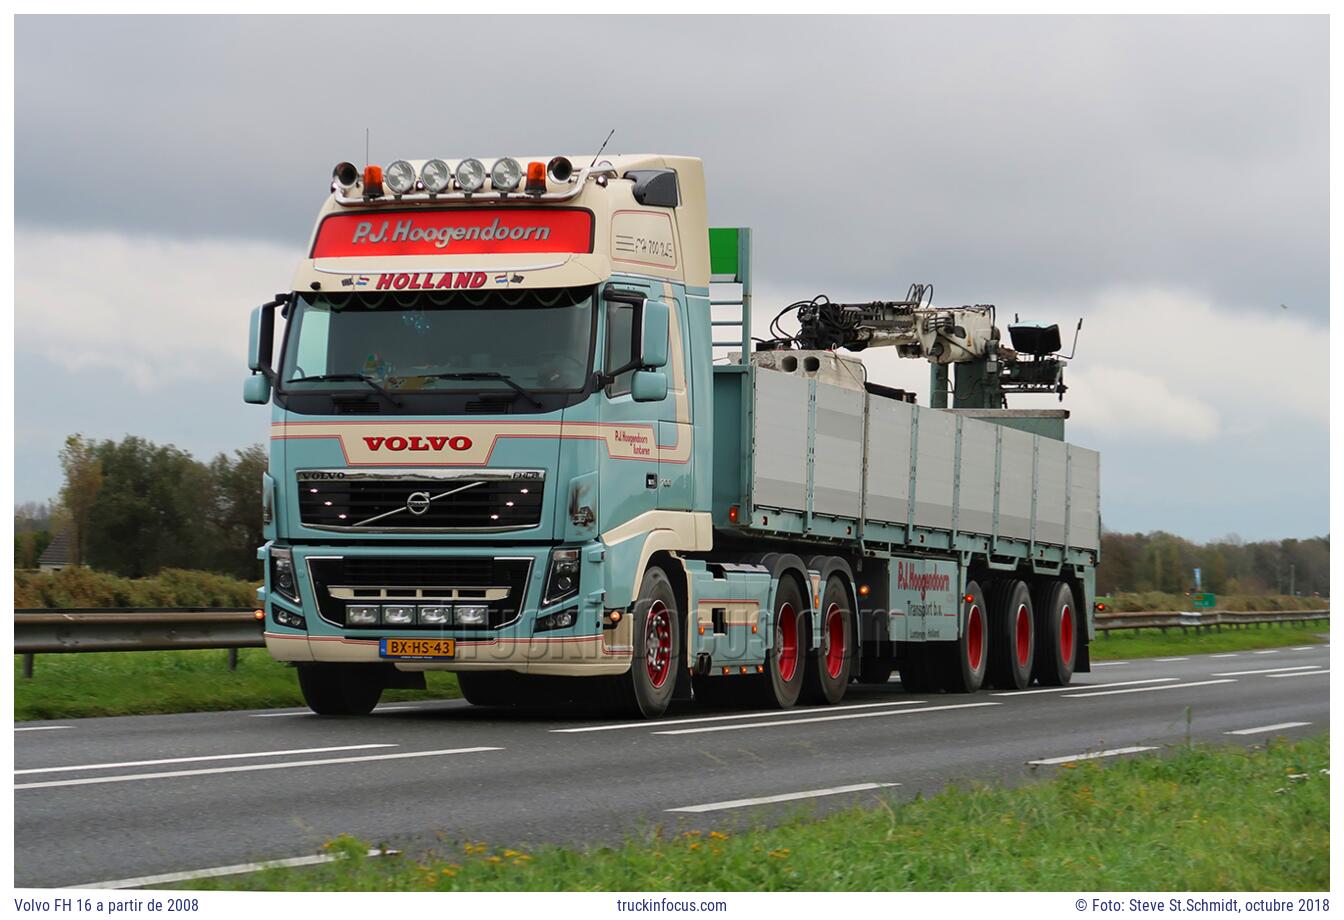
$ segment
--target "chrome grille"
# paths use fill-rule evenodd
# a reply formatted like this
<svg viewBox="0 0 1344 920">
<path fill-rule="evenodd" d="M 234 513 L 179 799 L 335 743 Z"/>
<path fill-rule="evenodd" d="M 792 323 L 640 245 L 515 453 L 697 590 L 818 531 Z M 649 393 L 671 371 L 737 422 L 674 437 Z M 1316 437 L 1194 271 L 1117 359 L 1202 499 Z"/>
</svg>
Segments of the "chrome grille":
<svg viewBox="0 0 1344 920">
<path fill-rule="evenodd" d="M 533 527 L 540 523 L 544 488 L 544 472 L 532 470 L 303 470 L 296 472 L 301 522 L 308 527 L 326 530 L 374 532 L 475 531 L 503 531 Z"/>
</svg>

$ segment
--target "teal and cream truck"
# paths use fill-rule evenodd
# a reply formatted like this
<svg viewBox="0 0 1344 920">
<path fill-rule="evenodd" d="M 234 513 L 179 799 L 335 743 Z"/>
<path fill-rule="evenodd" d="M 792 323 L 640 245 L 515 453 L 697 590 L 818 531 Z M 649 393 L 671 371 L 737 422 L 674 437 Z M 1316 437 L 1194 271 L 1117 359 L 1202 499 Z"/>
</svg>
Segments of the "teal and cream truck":
<svg viewBox="0 0 1344 920">
<path fill-rule="evenodd" d="M 751 231 L 708 227 L 702 161 L 691 157 L 626 155 L 576 164 L 566 157 L 396 161 L 383 168 L 340 163 L 292 287 L 252 313 L 247 402 L 271 405 L 270 464 L 263 483 L 265 641 L 273 657 L 294 664 L 306 702 L 319 714 L 367 714 L 385 689 L 423 687 L 426 670 L 455 671 L 466 699 L 485 706 L 577 699 L 657 718 L 675 698 L 726 705 L 836 704 L 852 681 L 886 683 L 894 669 L 913 692 L 1063 684 L 1087 668 L 1099 540 L 1099 454 L 1064 442 L 1064 409 L 1006 409 L 1006 393 L 1064 393 L 1058 327 L 1018 322 L 1003 343 L 992 306 L 934 307 L 931 288 L 914 284 L 902 299 L 845 305 L 820 297 L 783 307 L 765 338 L 751 335 Z M 870 381 L 854 352 L 880 346 L 930 362 L 930 406 L 916 405 L 914 394 Z"/>
</svg>

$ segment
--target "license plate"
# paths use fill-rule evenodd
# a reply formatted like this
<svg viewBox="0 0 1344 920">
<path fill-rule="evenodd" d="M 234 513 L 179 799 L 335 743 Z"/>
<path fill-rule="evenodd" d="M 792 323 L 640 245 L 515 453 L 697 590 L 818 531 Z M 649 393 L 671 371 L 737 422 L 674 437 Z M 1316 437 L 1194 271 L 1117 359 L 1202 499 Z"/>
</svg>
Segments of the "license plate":
<svg viewBox="0 0 1344 920">
<path fill-rule="evenodd" d="M 455 654 L 455 639 L 423 639 L 385 638 L 380 641 L 380 656 L 384 658 L 411 659 L 434 659 L 453 658 Z"/>
</svg>

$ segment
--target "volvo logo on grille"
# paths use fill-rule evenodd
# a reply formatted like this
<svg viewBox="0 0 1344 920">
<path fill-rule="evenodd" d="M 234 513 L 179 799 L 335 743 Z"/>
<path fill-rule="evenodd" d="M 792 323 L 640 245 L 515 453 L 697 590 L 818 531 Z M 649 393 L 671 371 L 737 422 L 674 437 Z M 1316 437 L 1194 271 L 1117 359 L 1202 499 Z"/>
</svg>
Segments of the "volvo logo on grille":
<svg viewBox="0 0 1344 920">
<path fill-rule="evenodd" d="M 406 501 L 406 509 L 411 513 L 415 515 L 422 515 L 429 510 L 431 499 L 429 492 L 419 491 L 410 494 Z"/>
</svg>

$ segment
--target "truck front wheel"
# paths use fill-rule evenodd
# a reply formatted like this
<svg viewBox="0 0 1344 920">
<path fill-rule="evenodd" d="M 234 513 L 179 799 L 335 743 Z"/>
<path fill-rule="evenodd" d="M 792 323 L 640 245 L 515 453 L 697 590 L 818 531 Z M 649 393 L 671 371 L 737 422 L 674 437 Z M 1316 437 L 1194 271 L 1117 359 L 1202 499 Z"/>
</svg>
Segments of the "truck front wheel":
<svg viewBox="0 0 1344 920">
<path fill-rule="evenodd" d="M 667 574 L 660 568 L 651 565 L 645 573 L 634 608 L 633 621 L 634 653 L 630 670 L 618 679 L 622 708 L 645 718 L 657 718 L 665 712 L 672 699 L 677 677 L 682 642 L 679 611 L 675 594 Z"/>
<path fill-rule="evenodd" d="M 297 669 L 300 689 L 305 702 L 314 713 L 325 716 L 367 715 L 376 707 L 384 688 L 382 676 L 375 667 L 334 664 L 298 664 Z"/>
</svg>

